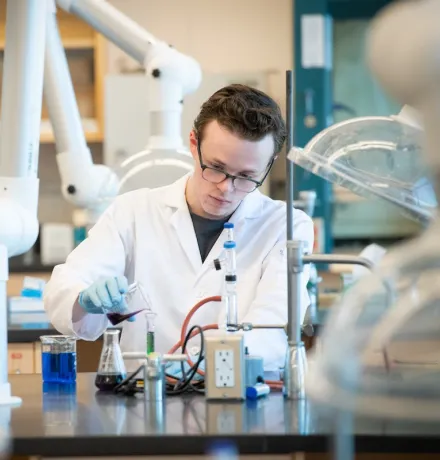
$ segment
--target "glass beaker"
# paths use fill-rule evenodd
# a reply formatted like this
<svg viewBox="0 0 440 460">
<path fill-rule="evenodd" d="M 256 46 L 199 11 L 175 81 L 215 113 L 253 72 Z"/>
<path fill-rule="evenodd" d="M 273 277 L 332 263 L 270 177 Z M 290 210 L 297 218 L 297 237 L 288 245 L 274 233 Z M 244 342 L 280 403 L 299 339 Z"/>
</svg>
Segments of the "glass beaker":
<svg viewBox="0 0 440 460">
<path fill-rule="evenodd" d="M 136 282 L 129 286 L 128 291 L 124 295 L 125 303 L 127 307 L 128 311 L 125 313 L 108 313 L 107 316 L 113 326 L 115 326 L 145 310 L 150 309 L 150 303 L 140 283 Z"/>
<path fill-rule="evenodd" d="M 100 358 L 98 370 L 95 380 L 95 386 L 101 391 L 111 391 L 126 378 L 126 371 L 119 343 L 119 330 L 112 329 L 105 331 L 103 339 L 103 346 Z"/>
<path fill-rule="evenodd" d="M 52 383 L 72 383 L 76 382 L 77 365 L 76 346 L 76 337 L 59 335 L 40 336 L 41 343 L 42 359 L 42 378 L 43 382 Z"/>
</svg>

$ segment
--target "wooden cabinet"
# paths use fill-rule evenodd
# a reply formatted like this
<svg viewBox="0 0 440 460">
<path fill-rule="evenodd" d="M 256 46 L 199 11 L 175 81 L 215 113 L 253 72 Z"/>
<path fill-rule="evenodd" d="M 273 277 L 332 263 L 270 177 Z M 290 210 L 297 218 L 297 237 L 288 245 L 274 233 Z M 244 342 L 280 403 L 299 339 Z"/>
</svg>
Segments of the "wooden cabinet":
<svg viewBox="0 0 440 460">
<path fill-rule="evenodd" d="M 8 374 L 31 374 L 35 372 L 35 368 L 34 343 L 14 343 L 8 345 Z"/>
<path fill-rule="evenodd" d="M 37 342 L 33 344 L 34 346 L 34 373 L 42 374 L 42 359 L 41 346 L 41 342 Z"/>
<path fill-rule="evenodd" d="M 29 374 L 36 373 L 41 374 L 42 365 L 41 354 L 41 341 L 31 343 L 8 343 L 8 374 Z M 96 372 L 98 366 L 100 355 L 102 348 L 102 340 L 93 341 L 77 341 L 77 372 Z"/>
<path fill-rule="evenodd" d="M 84 131 L 88 142 L 101 142 L 103 138 L 103 82 L 105 70 L 106 40 L 83 21 L 75 16 L 58 9 L 57 13 L 58 25 L 66 53 L 79 109 L 83 122 Z M 5 43 L 6 11 L 6 0 L 0 0 L 0 90 L 1 88 L 1 77 Z M 45 143 L 53 142 L 54 138 L 46 107 L 43 100 L 41 131 L 40 142 Z"/>
</svg>

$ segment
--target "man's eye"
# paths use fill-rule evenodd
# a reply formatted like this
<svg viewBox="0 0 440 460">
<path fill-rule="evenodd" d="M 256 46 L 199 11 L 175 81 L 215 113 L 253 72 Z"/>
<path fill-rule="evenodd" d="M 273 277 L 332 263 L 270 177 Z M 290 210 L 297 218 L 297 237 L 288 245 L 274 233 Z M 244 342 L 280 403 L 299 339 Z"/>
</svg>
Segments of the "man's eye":
<svg viewBox="0 0 440 460">
<path fill-rule="evenodd" d="M 223 170 L 223 167 L 219 165 L 213 164 L 211 166 L 216 169 L 219 170 Z"/>
</svg>

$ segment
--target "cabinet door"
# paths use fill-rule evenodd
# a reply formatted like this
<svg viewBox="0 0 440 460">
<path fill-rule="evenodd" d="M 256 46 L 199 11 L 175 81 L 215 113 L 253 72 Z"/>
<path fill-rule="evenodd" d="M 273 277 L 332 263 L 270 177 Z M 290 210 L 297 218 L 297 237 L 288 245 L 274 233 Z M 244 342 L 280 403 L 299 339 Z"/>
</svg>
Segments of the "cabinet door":
<svg viewBox="0 0 440 460">
<path fill-rule="evenodd" d="M 8 345 L 8 374 L 29 374 L 34 373 L 34 347 L 33 343 L 14 343 Z"/>
<path fill-rule="evenodd" d="M 42 373 L 42 363 L 41 358 L 42 360 L 41 351 L 41 342 L 35 342 L 34 345 L 34 372 L 40 374 Z"/>
</svg>

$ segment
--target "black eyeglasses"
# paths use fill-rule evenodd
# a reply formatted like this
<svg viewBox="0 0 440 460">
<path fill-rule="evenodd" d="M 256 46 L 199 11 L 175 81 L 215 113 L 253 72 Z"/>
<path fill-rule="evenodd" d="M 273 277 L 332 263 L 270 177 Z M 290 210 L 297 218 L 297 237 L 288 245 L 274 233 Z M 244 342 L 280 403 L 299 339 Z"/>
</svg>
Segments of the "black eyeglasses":
<svg viewBox="0 0 440 460">
<path fill-rule="evenodd" d="M 202 170 L 202 177 L 208 181 L 215 184 L 219 184 L 227 179 L 231 179 L 235 190 L 247 193 L 251 193 L 263 184 L 269 173 L 275 161 L 275 157 L 272 157 L 267 167 L 263 178 L 259 181 L 250 178 L 238 177 L 216 168 L 208 166 L 203 163 L 199 140 L 197 143 L 197 147 L 200 165 Z"/>
</svg>

